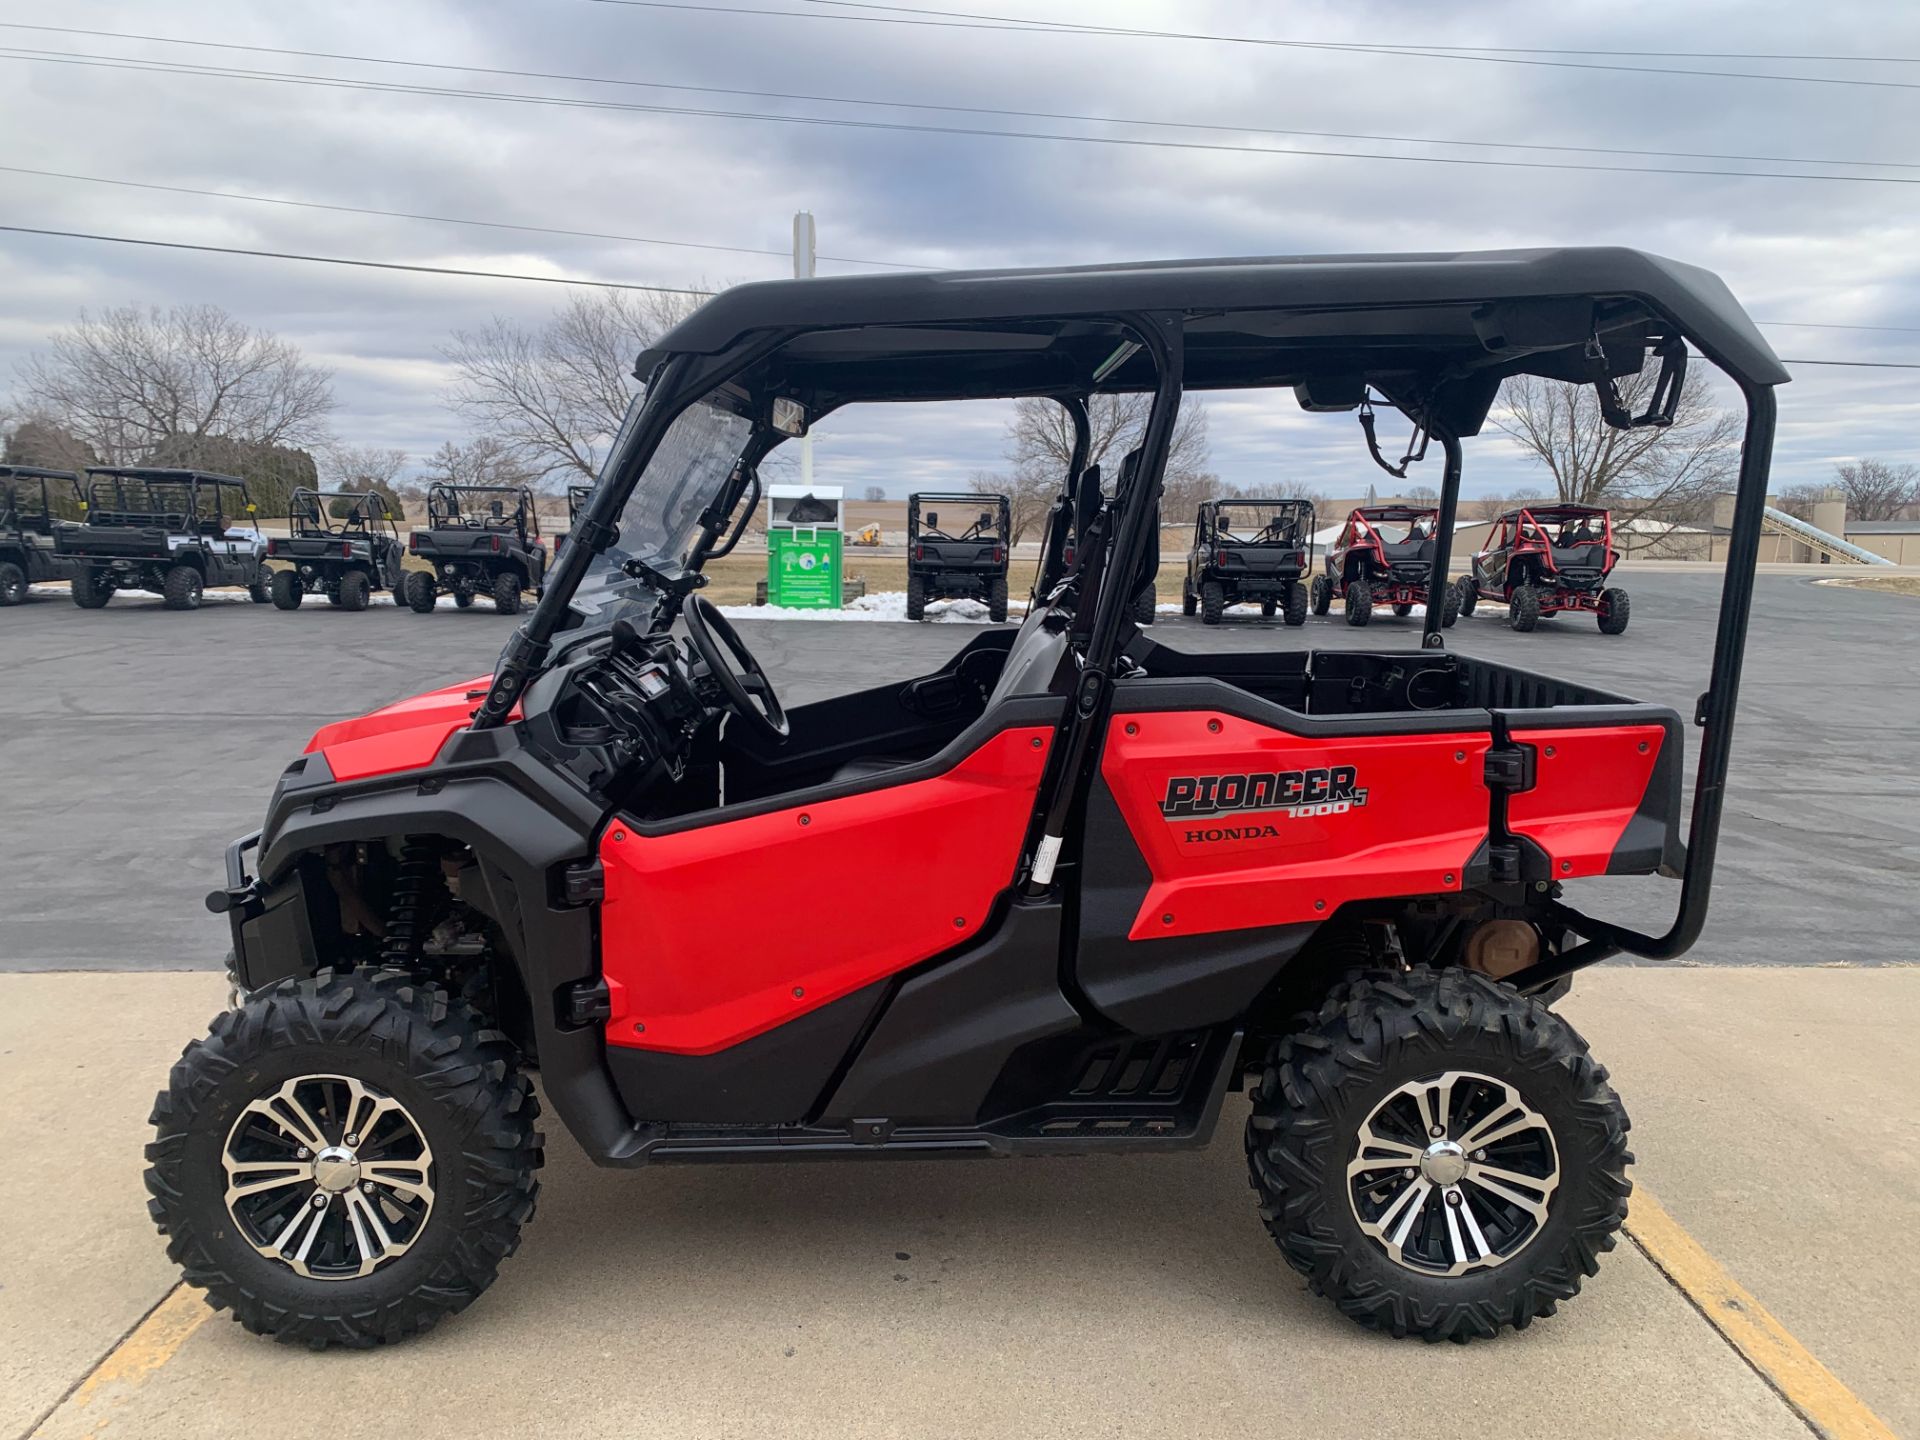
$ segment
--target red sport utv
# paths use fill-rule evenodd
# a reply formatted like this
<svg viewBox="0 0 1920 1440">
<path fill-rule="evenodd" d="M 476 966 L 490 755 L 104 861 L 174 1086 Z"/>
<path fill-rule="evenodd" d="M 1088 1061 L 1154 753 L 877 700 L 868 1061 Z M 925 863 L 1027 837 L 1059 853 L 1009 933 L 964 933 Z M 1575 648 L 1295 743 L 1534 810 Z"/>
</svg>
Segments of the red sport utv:
<svg viewBox="0 0 1920 1440">
<path fill-rule="evenodd" d="M 1323 574 L 1315 577 L 1311 589 L 1312 612 L 1325 616 L 1335 599 L 1342 600 L 1348 625 L 1367 626 L 1375 605 L 1390 604 L 1396 616 L 1407 617 L 1415 605 L 1426 605 L 1431 592 L 1441 518 L 1439 507 L 1380 505 L 1354 509 L 1326 556 Z M 1440 604 L 1440 624 L 1450 627 L 1458 617 L 1458 595 L 1447 585 Z"/>
<path fill-rule="evenodd" d="M 1355 1321 L 1391 1333 L 1466 1340 L 1550 1314 L 1595 1270 L 1627 1211 L 1627 1118 L 1605 1072 L 1549 1003 L 1576 970 L 1620 951 L 1669 958 L 1689 948 L 1706 919 L 1781 365 L 1711 274 L 1626 250 L 1544 250 L 1493 254 L 1192 262 L 763 283 L 725 291 L 639 357 L 643 385 L 570 542 L 492 674 L 323 727 L 280 774 L 259 831 L 233 843 L 211 905 L 231 922 L 232 1007 L 182 1054 L 155 1106 L 146 1186 L 173 1260 L 248 1329 L 315 1346 L 395 1342 L 463 1308 L 491 1283 L 533 1211 L 542 1150 L 530 1073 L 573 1138 L 600 1164 L 1133 1153 L 1209 1144 L 1225 1109 L 1243 1127 L 1259 1214 L 1286 1261 Z M 1662 397 L 1676 394 L 1693 346 L 1744 390 L 1750 415 L 1687 837 L 1680 835 L 1684 722 L 1671 709 L 1445 650 L 1438 605 L 1465 450 L 1505 378 L 1525 373 L 1599 386 L 1658 362 Z M 753 513 L 765 457 L 826 414 L 860 403 L 1017 397 L 1060 403 L 1075 434 L 1025 623 L 979 633 L 933 672 L 786 709 L 750 643 L 700 592 L 705 562 L 729 549 Z M 1359 409 L 1369 386 L 1426 430 L 1445 462 L 1429 607 L 1417 648 L 1191 653 L 1147 639 L 1130 613 L 1160 558 L 1156 523 L 1170 440 L 1185 393 L 1280 386 L 1312 413 Z M 1671 928 L 1642 934 L 1577 907 L 1588 876 L 1681 876 Z M 1107 391 L 1150 396 L 1148 425 L 1110 490 L 1088 483 L 1089 397 Z"/>
<path fill-rule="evenodd" d="M 1631 608 L 1626 590 L 1605 584 L 1621 555 L 1614 547 L 1610 511 L 1573 503 L 1514 508 L 1494 521 L 1486 546 L 1472 557 L 1470 570 L 1455 583 L 1458 612 L 1471 616 L 1481 599 L 1506 603 L 1510 626 L 1518 631 L 1533 631 L 1539 620 L 1569 611 L 1593 613 L 1603 634 L 1621 634 L 1627 627 Z"/>
</svg>

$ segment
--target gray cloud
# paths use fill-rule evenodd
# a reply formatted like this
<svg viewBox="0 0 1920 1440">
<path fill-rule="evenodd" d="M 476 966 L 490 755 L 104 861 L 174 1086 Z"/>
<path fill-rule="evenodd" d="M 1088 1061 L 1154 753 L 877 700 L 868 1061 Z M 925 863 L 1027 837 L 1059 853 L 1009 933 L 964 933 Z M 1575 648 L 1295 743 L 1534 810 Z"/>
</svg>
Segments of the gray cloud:
<svg viewBox="0 0 1920 1440">
<path fill-rule="evenodd" d="M 827 253 L 938 265 L 1022 264 L 1174 256 L 1620 242 L 1716 268 L 1760 318 L 1920 327 L 1920 187 L 1404 164 L 916 134 L 315 89 L 236 79 L 138 74 L 0 57 L 0 111 L 15 164 L 312 200 L 781 249 L 794 208 L 813 209 Z M 1765 155 L 1896 160 L 1920 92 L 1711 80 L 1187 43 L 672 13 L 558 0 L 269 7 L 219 0 L 163 10 L 114 0 L 71 0 L 61 23 L 267 45 L 702 85 L 1270 127 Z M 0 236 L 0 370 L 85 306 L 210 300 L 287 335 L 337 372 L 343 436 L 424 455 L 455 432 L 437 349 L 450 331 L 498 313 L 534 323 L 560 299 L 548 286 L 409 276 Z M 0 174 L 17 223 L 217 244 L 676 285 L 776 277 L 782 260 L 267 207 Z M 1920 12 L 1856 4 L 1805 9 L 1617 4 L 1589 13 L 1511 2 L 1454 15 L 1394 2 L 1294 9 L 1281 18 L 1227 3 L 1050 5 L 1049 17 L 1370 42 L 1784 51 L 1850 49 L 1920 55 Z M 1178 139 L 1185 133 L 698 95 L 0 31 L 2 45 L 652 104 Z M 1920 372 L 1807 369 L 1783 395 L 1778 483 L 1822 479 L 1835 459 L 1866 454 L 1911 459 Z M 821 432 L 821 474 L 855 485 L 949 484 L 1001 463 L 1000 410 L 984 406 L 843 414 Z M 1213 399 L 1214 468 L 1235 484 L 1299 483 L 1350 494 L 1372 478 L 1350 417 L 1307 417 L 1273 395 Z M 1920 335 L 1782 328 L 1768 332 L 1787 357 L 1920 360 Z M 1470 450 L 1469 491 L 1528 483 L 1533 474 L 1497 437 Z M 1912 80 L 1914 66 L 1725 61 L 1724 68 Z M 1352 141 L 1366 151 L 1552 159 L 1538 152 L 1480 152 Z M 45 24 L 49 11 L 14 4 L 0 18 Z"/>
</svg>

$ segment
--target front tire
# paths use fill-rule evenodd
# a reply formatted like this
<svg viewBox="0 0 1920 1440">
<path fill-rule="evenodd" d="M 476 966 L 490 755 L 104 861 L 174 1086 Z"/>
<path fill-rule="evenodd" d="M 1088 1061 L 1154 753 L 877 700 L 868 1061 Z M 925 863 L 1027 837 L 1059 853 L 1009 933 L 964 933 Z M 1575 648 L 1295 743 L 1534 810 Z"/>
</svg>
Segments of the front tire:
<svg viewBox="0 0 1920 1440">
<path fill-rule="evenodd" d="M 497 576 L 491 587 L 491 594 L 497 613 L 509 615 L 518 614 L 521 608 L 523 587 L 518 577 L 510 573 Z"/>
<path fill-rule="evenodd" d="M 1630 617 L 1630 603 L 1628 593 L 1623 589 L 1611 587 L 1603 590 L 1599 597 L 1598 626 L 1603 634 L 1614 635 L 1621 634 L 1627 628 Z"/>
<path fill-rule="evenodd" d="M 1456 582 L 1456 586 L 1458 613 L 1463 616 L 1472 616 L 1478 600 L 1478 587 L 1473 575 L 1462 575 Z"/>
<path fill-rule="evenodd" d="M 1317 575 L 1312 582 L 1310 592 L 1310 601 L 1312 613 L 1317 616 L 1326 616 L 1330 610 L 1332 598 L 1332 582 L 1326 575 Z"/>
<path fill-rule="evenodd" d="M 1578 1034 L 1544 1005 L 1486 977 L 1457 969 L 1363 972 L 1336 987 L 1304 1029 L 1275 1043 L 1255 1090 L 1246 1139 L 1251 1178 L 1267 1228 L 1290 1264 L 1348 1317 L 1373 1330 L 1462 1342 L 1525 1326 L 1572 1297 L 1614 1244 L 1627 1210 L 1628 1116 Z"/>
<path fill-rule="evenodd" d="M 1461 596 L 1457 587 L 1449 585 L 1443 588 L 1442 601 L 1442 628 L 1450 628 L 1455 624 L 1461 612 Z"/>
<path fill-rule="evenodd" d="M 1410 614 L 1413 607 L 1411 602 L 1393 602 L 1392 611 L 1396 617 L 1404 618 Z"/>
<path fill-rule="evenodd" d="M 269 574 L 264 567 L 257 567 L 254 576 L 247 585 L 248 594 L 252 603 L 262 605 L 269 603 L 272 599 Z"/>
<path fill-rule="evenodd" d="M 291 569 L 274 572 L 270 584 L 272 605 L 284 611 L 297 610 L 301 605 L 305 591 L 304 582 L 299 574 Z"/>
<path fill-rule="evenodd" d="M 990 621 L 994 623 L 1005 623 L 1008 613 L 1008 582 L 1004 575 L 991 580 L 989 587 L 988 604 Z M 1151 615 L 1147 621 L 1142 623 L 1150 623 Z"/>
<path fill-rule="evenodd" d="M 169 568 L 163 578 L 162 593 L 164 607 L 171 610 L 192 610 L 198 608 L 202 600 L 203 582 L 200 573 L 190 565 L 176 564 Z"/>
<path fill-rule="evenodd" d="M 906 586 L 905 615 L 907 620 L 916 622 L 924 620 L 926 598 L 926 586 L 923 578 L 909 575 Z"/>
<path fill-rule="evenodd" d="M 1183 582 L 1182 597 L 1182 614 L 1187 617 L 1192 617 L 1197 613 L 1198 601 L 1189 585 Z"/>
<path fill-rule="evenodd" d="M 363 1348 L 416 1335 L 469 1304 L 491 1283 L 534 1210 L 541 1153 L 537 1102 L 511 1045 L 468 1006 L 395 972 L 360 972 L 279 982 L 215 1019 L 206 1038 L 189 1044 L 153 1107 L 156 1138 L 147 1148 L 149 1209 L 185 1279 L 252 1332 L 319 1349 L 332 1345 Z"/>
<path fill-rule="evenodd" d="M 28 598 L 29 586 L 26 572 L 20 565 L 10 562 L 0 562 L 0 606 L 10 607 L 21 604 Z"/>
<path fill-rule="evenodd" d="M 369 606 L 371 590 L 369 578 L 364 572 L 350 571 L 341 577 L 338 589 L 340 608 L 352 612 L 363 611 Z"/>
</svg>

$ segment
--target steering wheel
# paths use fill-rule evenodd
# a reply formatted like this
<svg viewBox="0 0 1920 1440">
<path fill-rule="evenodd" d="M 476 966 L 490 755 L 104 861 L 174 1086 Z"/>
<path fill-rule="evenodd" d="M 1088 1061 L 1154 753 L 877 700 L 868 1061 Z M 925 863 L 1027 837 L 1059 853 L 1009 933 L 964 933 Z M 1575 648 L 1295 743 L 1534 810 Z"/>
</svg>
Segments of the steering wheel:
<svg viewBox="0 0 1920 1440">
<path fill-rule="evenodd" d="M 692 647 L 723 695 L 727 708 L 766 738 L 784 743 L 790 732 L 786 713 L 762 667 L 747 649 L 732 625 L 711 602 L 699 595 L 687 595 L 682 609 Z"/>
</svg>

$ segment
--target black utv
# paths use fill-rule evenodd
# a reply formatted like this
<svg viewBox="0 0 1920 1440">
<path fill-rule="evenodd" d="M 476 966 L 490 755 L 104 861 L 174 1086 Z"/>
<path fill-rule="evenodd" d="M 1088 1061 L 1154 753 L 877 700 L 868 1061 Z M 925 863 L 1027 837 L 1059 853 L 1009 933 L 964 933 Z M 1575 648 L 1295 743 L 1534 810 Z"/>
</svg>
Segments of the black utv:
<svg viewBox="0 0 1920 1440">
<path fill-rule="evenodd" d="M 266 544 L 254 522 L 255 508 L 242 479 L 186 469 L 91 467 L 87 472 L 83 522 L 54 522 L 55 549 L 73 564 L 72 599 L 80 608 L 101 609 L 118 589 L 139 588 L 161 595 L 168 609 L 195 610 L 207 588 L 245 587 L 254 603 L 268 603 L 268 577 L 262 566 Z"/>
<path fill-rule="evenodd" d="M 408 551 L 426 565 L 410 568 L 405 584 L 405 601 L 419 614 L 433 611 L 438 593 L 451 593 L 458 608 L 467 608 L 477 594 L 489 594 L 500 614 L 518 613 L 524 592 L 540 590 L 545 578 L 547 556 L 531 491 L 525 487 L 436 484 L 428 489 L 428 527 L 411 532 Z"/>
<path fill-rule="evenodd" d="M 308 591 L 322 591 L 333 605 L 352 612 L 367 609 L 373 592 L 384 590 L 398 597 L 403 580 L 404 547 L 390 502 L 379 492 L 328 491 L 299 487 L 290 495 L 288 537 L 268 539 L 264 564 L 270 576 L 270 594 L 276 608 L 297 610 Z"/>
<path fill-rule="evenodd" d="M 0 606 L 18 605 L 27 599 L 31 583 L 71 580 L 77 568 L 76 562 L 56 551 L 54 539 L 55 505 L 62 502 L 77 513 L 79 502 L 78 478 L 72 472 L 20 466 L 0 466 Z"/>
<path fill-rule="evenodd" d="M 908 507 L 908 563 L 906 619 L 922 621 L 928 601 L 970 598 L 987 603 L 991 621 L 1002 622 L 1007 618 L 1009 552 L 1008 539 L 1011 529 L 1010 502 L 1003 494 L 911 494 Z M 941 527 L 939 513 L 923 507 L 930 502 L 967 507 L 987 506 L 974 511 L 974 521 L 951 532 Z"/>
<path fill-rule="evenodd" d="M 1227 606 L 1259 603 L 1262 615 L 1270 618 L 1279 610 L 1288 626 L 1304 625 L 1309 609 L 1309 591 L 1302 577 L 1310 564 L 1315 520 L 1312 503 L 1298 499 L 1237 498 L 1210 500 L 1199 505 L 1183 588 L 1182 609 L 1190 617 L 1198 611 L 1205 625 L 1218 625 Z"/>
</svg>

